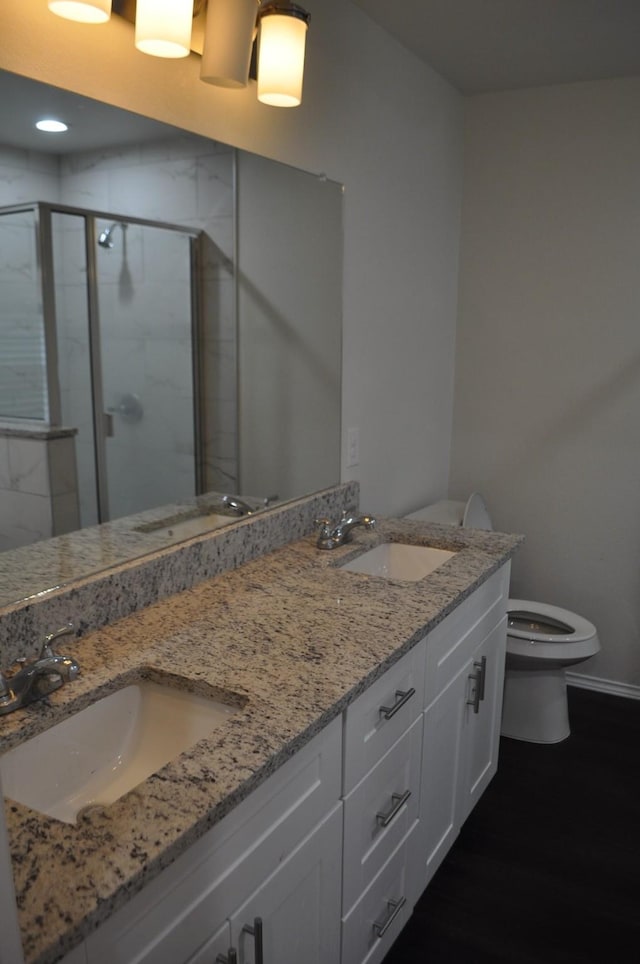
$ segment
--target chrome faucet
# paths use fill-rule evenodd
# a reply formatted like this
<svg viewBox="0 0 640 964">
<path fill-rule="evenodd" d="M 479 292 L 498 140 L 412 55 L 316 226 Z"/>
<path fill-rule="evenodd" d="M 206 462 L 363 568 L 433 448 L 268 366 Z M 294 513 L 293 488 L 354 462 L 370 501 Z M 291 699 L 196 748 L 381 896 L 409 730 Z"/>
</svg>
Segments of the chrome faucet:
<svg viewBox="0 0 640 964">
<path fill-rule="evenodd" d="M 224 495 L 222 498 L 222 503 L 240 516 L 251 515 L 255 510 L 247 502 L 236 496 Z"/>
<path fill-rule="evenodd" d="M 250 502 L 243 499 L 238 496 L 226 494 L 222 496 L 222 500 L 223 505 L 229 508 L 241 516 L 249 515 L 269 506 L 273 503 L 279 500 L 279 495 L 276 493 L 263 498 L 255 498 Z"/>
<path fill-rule="evenodd" d="M 333 549 L 351 541 L 353 529 L 360 526 L 370 529 L 374 528 L 376 524 L 375 517 L 368 515 L 356 516 L 345 512 L 339 522 L 335 526 L 326 518 L 314 520 L 320 528 L 317 543 L 318 549 Z"/>
<path fill-rule="evenodd" d="M 70 623 L 57 631 L 45 637 L 39 658 L 30 660 L 23 658 L 16 661 L 18 669 L 8 677 L 0 670 L 0 715 L 8 714 L 35 701 L 43 698 L 62 686 L 64 682 L 75 679 L 80 671 L 76 661 L 71 657 L 55 653 L 51 644 L 61 636 L 74 634 L 74 627 Z"/>
</svg>

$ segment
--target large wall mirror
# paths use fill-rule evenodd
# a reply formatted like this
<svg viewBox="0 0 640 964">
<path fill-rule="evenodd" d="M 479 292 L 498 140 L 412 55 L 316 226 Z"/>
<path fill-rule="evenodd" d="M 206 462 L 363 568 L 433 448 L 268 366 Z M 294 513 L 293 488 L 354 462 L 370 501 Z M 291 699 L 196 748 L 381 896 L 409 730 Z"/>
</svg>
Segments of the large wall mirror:
<svg viewBox="0 0 640 964">
<path fill-rule="evenodd" d="M 233 523 L 237 510 L 223 496 L 238 497 L 252 509 L 305 494 L 340 481 L 340 433 L 342 245 L 342 187 L 334 182 L 16 75 L 0 73 L 0 424 L 0 573 L 30 568 L 30 547 L 102 524 L 119 539 L 116 557 L 88 559 L 87 572 L 195 534 L 205 514 L 213 525 Z M 36 132 L 35 121 L 46 114 L 66 120 L 70 129 L 64 134 Z M 26 584 L 0 591 L 0 606 L 25 596 Z M 29 592 L 48 588 L 36 579 Z"/>
</svg>

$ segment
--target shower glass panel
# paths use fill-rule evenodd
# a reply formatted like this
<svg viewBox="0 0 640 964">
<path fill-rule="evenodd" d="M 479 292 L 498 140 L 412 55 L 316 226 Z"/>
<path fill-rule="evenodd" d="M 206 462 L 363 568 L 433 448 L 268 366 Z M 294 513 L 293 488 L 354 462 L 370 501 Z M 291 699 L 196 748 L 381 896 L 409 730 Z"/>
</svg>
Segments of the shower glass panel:
<svg viewBox="0 0 640 964">
<path fill-rule="evenodd" d="M 99 341 L 104 418 L 106 490 L 108 494 L 108 517 L 113 519 L 197 494 L 194 384 L 191 239 L 188 234 L 160 226 L 95 219 L 95 247 Z"/>
<path fill-rule="evenodd" d="M 0 342 L 2 349 L 0 356 L 0 417 L 14 419 L 47 420 L 49 416 L 48 408 L 45 339 L 38 245 L 38 222 L 36 210 L 32 208 L 21 211 L 1 212 L 0 217 Z"/>
<path fill-rule="evenodd" d="M 56 314 L 56 328 L 61 418 L 62 425 L 76 427 L 75 447 L 77 470 L 77 486 L 80 520 L 83 527 L 97 524 L 100 520 L 98 511 L 96 467 L 96 449 L 94 429 L 90 326 L 89 322 L 87 276 L 87 258 L 84 215 L 52 212 L 53 277 Z"/>
</svg>

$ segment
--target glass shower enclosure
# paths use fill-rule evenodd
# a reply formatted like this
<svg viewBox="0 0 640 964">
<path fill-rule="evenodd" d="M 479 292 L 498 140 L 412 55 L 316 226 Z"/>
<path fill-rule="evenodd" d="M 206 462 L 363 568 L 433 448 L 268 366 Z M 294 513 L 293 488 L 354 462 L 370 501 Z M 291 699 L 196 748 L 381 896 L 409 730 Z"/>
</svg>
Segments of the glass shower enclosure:
<svg viewBox="0 0 640 964">
<path fill-rule="evenodd" d="M 75 473 L 80 523 L 86 527 L 201 493 L 203 488 L 202 465 L 199 340 L 202 331 L 197 267 L 201 256 L 201 232 L 180 226 L 41 202 L 0 209 L 0 420 L 6 425 L 70 429 L 75 436 Z"/>
</svg>

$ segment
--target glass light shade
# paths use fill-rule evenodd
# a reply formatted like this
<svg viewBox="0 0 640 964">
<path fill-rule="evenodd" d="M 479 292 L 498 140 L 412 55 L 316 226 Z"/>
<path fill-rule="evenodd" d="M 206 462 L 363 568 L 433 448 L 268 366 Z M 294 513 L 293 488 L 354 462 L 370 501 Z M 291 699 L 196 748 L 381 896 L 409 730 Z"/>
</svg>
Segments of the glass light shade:
<svg viewBox="0 0 640 964">
<path fill-rule="evenodd" d="M 257 14 L 260 0 L 208 0 L 204 36 L 204 45 L 201 63 L 200 79 L 206 82 L 228 88 L 241 88 L 247 85 Z"/>
<path fill-rule="evenodd" d="M 273 106 L 292 107 L 301 104 L 304 67 L 305 48 L 308 20 L 286 10 L 284 6 L 271 12 L 267 9 L 260 18 L 258 59 L 257 96 L 260 101 Z"/>
<path fill-rule="evenodd" d="M 48 0 L 48 9 L 53 13 L 66 19 L 84 23 L 104 23 L 110 19 L 112 0 Z"/>
<path fill-rule="evenodd" d="M 193 0 L 137 0 L 135 28 L 135 45 L 141 52 L 154 56 L 166 58 L 177 58 L 189 56 L 190 51 L 191 35 L 193 15 Z"/>
</svg>

